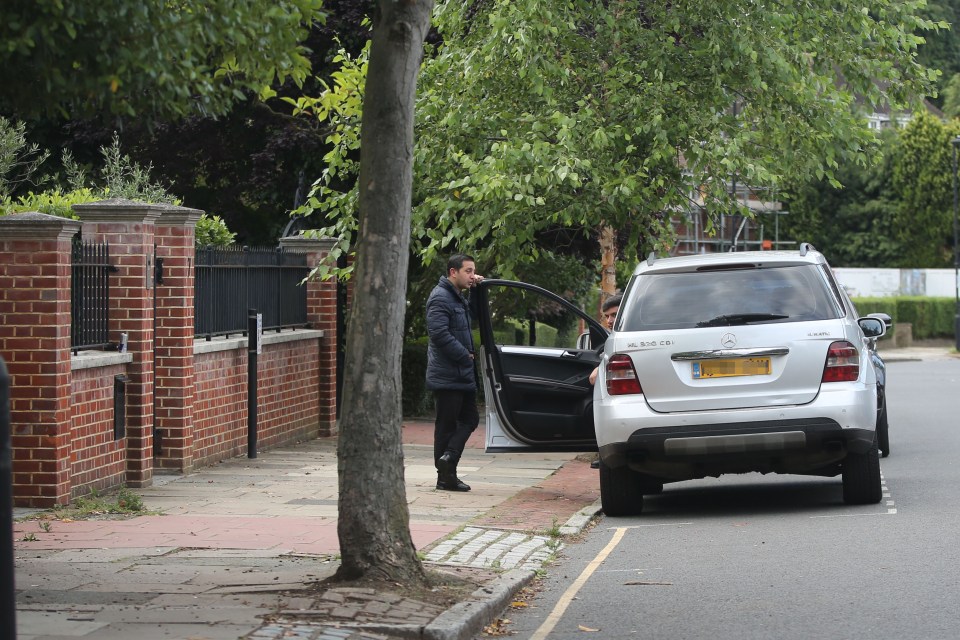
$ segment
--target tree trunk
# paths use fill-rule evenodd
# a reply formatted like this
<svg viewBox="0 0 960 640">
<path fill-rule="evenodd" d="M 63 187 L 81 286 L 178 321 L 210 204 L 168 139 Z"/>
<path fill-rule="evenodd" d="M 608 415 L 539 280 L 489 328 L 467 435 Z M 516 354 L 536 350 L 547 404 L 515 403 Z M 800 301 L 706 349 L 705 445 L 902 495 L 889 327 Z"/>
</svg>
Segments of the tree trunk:
<svg viewBox="0 0 960 640">
<path fill-rule="evenodd" d="M 604 301 L 608 298 L 616 293 L 616 233 L 614 229 L 608 225 L 601 226 L 599 241 L 601 252 L 601 263 L 602 267 L 601 276 L 601 291 L 600 302 L 601 308 Z"/>
<path fill-rule="evenodd" d="M 374 24 L 363 106 L 359 187 L 360 212 L 352 310 L 348 328 L 338 456 L 339 502 L 338 533 L 342 562 L 335 578 L 345 580 L 364 578 L 412 584 L 425 584 L 425 572 L 416 554 L 409 529 L 409 512 L 406 499 L 401 431 L 401 359 L 410 239 L 414 114 L 416 83 L 423 52 L 423 41 L 429 27 L 433 0 L 379 0 Z"/>
</svg>

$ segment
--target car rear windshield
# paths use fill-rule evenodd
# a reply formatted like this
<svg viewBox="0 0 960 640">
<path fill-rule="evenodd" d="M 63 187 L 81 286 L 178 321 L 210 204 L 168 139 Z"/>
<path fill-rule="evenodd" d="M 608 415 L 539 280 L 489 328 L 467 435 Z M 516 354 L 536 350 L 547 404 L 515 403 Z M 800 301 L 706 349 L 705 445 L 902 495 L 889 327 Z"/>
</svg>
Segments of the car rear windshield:
<svg viewBox="0 0 960 640">
<path fill-rule="evenodd" d="M 649 273 L 637 276 L 631 285 L 617 328 L 622 331 L 677 329 L 714 326 L 733 326 L 750 324 L 794 322 L 840 318 L 840 310 L 825 281 L 814 264 L 770 267 L 749 267 L 676 273 Z"/>
</svg>

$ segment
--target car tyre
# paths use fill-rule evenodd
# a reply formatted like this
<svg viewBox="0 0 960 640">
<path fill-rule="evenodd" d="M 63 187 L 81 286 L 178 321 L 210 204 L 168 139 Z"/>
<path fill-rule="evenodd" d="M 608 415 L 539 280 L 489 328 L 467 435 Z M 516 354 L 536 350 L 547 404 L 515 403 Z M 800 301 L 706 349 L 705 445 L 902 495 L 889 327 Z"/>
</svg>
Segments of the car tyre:
<svg viewBox="0 0 960 640">
<path fill-rule="evenodd" d="M 601 501 L 602 509 L 607 516 L 614 517 L 638 515 L 643 511 L 643 496 L 636 474 L 628 467 L 611 468 L 601 460 L 599 469 Z"/>
<path fill-rule="evenodd" d="M 890 455 L 889 434 L 889 430 L 886 406 L 884 404 L 877 421 L 876 430 L 878 442 L 878 446 L 881 456 L 885 458 Z"/>
<path fill-rule="evenodd" d="M 635 472 L 634 475 L 635 476 L 639 492 L 644 495 L 657 495 L 662 493 L 663 489 L 663 483 L 657 477 Z"/>
<path fill-rule="evenodd" d="M 843 498 L 846 504 L 875 504 L 881 501 L 882 495 L 882 482 L 879 459 L 879 449 L 876 436 L 869 450 L 862 454 L 849 452 L 842 465 Z"/>
</svg>

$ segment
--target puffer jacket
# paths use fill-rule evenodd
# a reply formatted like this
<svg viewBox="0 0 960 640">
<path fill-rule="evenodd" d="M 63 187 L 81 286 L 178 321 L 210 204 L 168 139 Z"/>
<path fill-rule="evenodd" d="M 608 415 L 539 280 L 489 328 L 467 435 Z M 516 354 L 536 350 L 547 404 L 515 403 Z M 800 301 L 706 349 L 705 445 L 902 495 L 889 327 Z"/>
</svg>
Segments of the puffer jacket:
<svg viewBox="0 0 960 640">
<path fill-rule="evenodd" d="M 474 352 L 473 337 L 471 331 L 471 312 L 467 301 L 446 277 L 442 277 L 428 298 L 426 305 L 426 321 L 429 339 L 427 358 L 426 385 L 429 390 L 445 390 L 468 391 L 476 390 L 476 381 L 474 361 L 469 355 Z"/>
</svg>

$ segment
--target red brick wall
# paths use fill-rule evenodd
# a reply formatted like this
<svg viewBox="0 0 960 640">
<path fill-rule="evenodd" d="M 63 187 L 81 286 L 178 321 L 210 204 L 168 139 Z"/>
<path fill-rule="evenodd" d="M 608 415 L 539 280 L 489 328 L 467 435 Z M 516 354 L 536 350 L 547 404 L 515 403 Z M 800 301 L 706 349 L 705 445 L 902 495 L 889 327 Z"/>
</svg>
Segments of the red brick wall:
<svg viewBox="0 0 960 640">
<path fill-rule="evenodd" d="M 208 464 L 239 455 L 246 451 L 246 377 L 247 365 L 245 348 L 196 355 L 194 367 L 195 390 L 194 394 L 193 449 L 194 462 L 201 465 Z"/>
<path fill-rule="evenodd" d="M 71 387 L 72 422 L 70 444 L 71 480 L 73 497 L 89 493 L 91 489 L 101 490 L 115 487 L 125 482 L 125 439 L 114 440 L 114 377 L 124 373 L 126 365 L 112 365 L 73 371 Z"/>
<path fill-rule="evenodd" d="M 263 353 L 258 356 L 258 444 L 267 447 L 318 436 L 318 399 L 320 343 L 314 339 L 263 346 Z"/>
<path fill-rule="evenodd" d="M 6 362 L 11 381 L 11 433 L 13 496 L 15 503 L 39 508 L 68 503 L 70 491 L 69 455 L 70 313 L 70 238 L 79 228 L 78 223 L 39 214 L 16 214 L 0 218 L 4 228 L 0 231 L 0 353 Z"/>
<path fill-rule="evenodd" d="M 319 341 L 315 339 L 264 345 L 258 359 L 258 449 L 294 442 L 318 435 L 318 361 Z M 194 370 L 195 381 L 194 408 L 193 456 L 196 464 L 206 465 L 235 456 L 247 454 L 247 350 L 244 346 L 236 349 L 196 355 Z"/>
<path fill-rule="evenodd" d="M 193 225 L 200 211 L 116 200 L 75 206 L 83 223 L 34 213 L 0 217 L 0 350 L 12 377 L 11 395 L 14 501 L 19 506 L 49 507 L 96 490 L 150 485 L 155 467 L 179 472 L 247 453 L 247 344 L 231 350 L 195 354 L 193 331 Z M 336 432 L 336 282 L 309 282 L 307 292 L 310 327 L 325 332 L 288 340 L 290 333 L 264 345 L 258 367 L 258 448 L 263 449 Z M 75 371 L 70 351 L 71 238 L 82 228 L 83 238 L 110 243 L 111 262 L 118 270 L 110 275 L 110 342 L 119 343 L 121 333 L 128 333 L 128 354 L 106 359 L 98 366 L 81 354 Z M 126 437 L 113 440 L 113 378 L 126 375 Z M 295 239 L 293 244 L 314 262 L 328 249 L 330 242 Z M 165 259 L 164 285 L 153 283 L 154 242 L 157 256 Z M 160 436 L 161 451 L 154 452 L 154 429 Z"/>
</svg>

